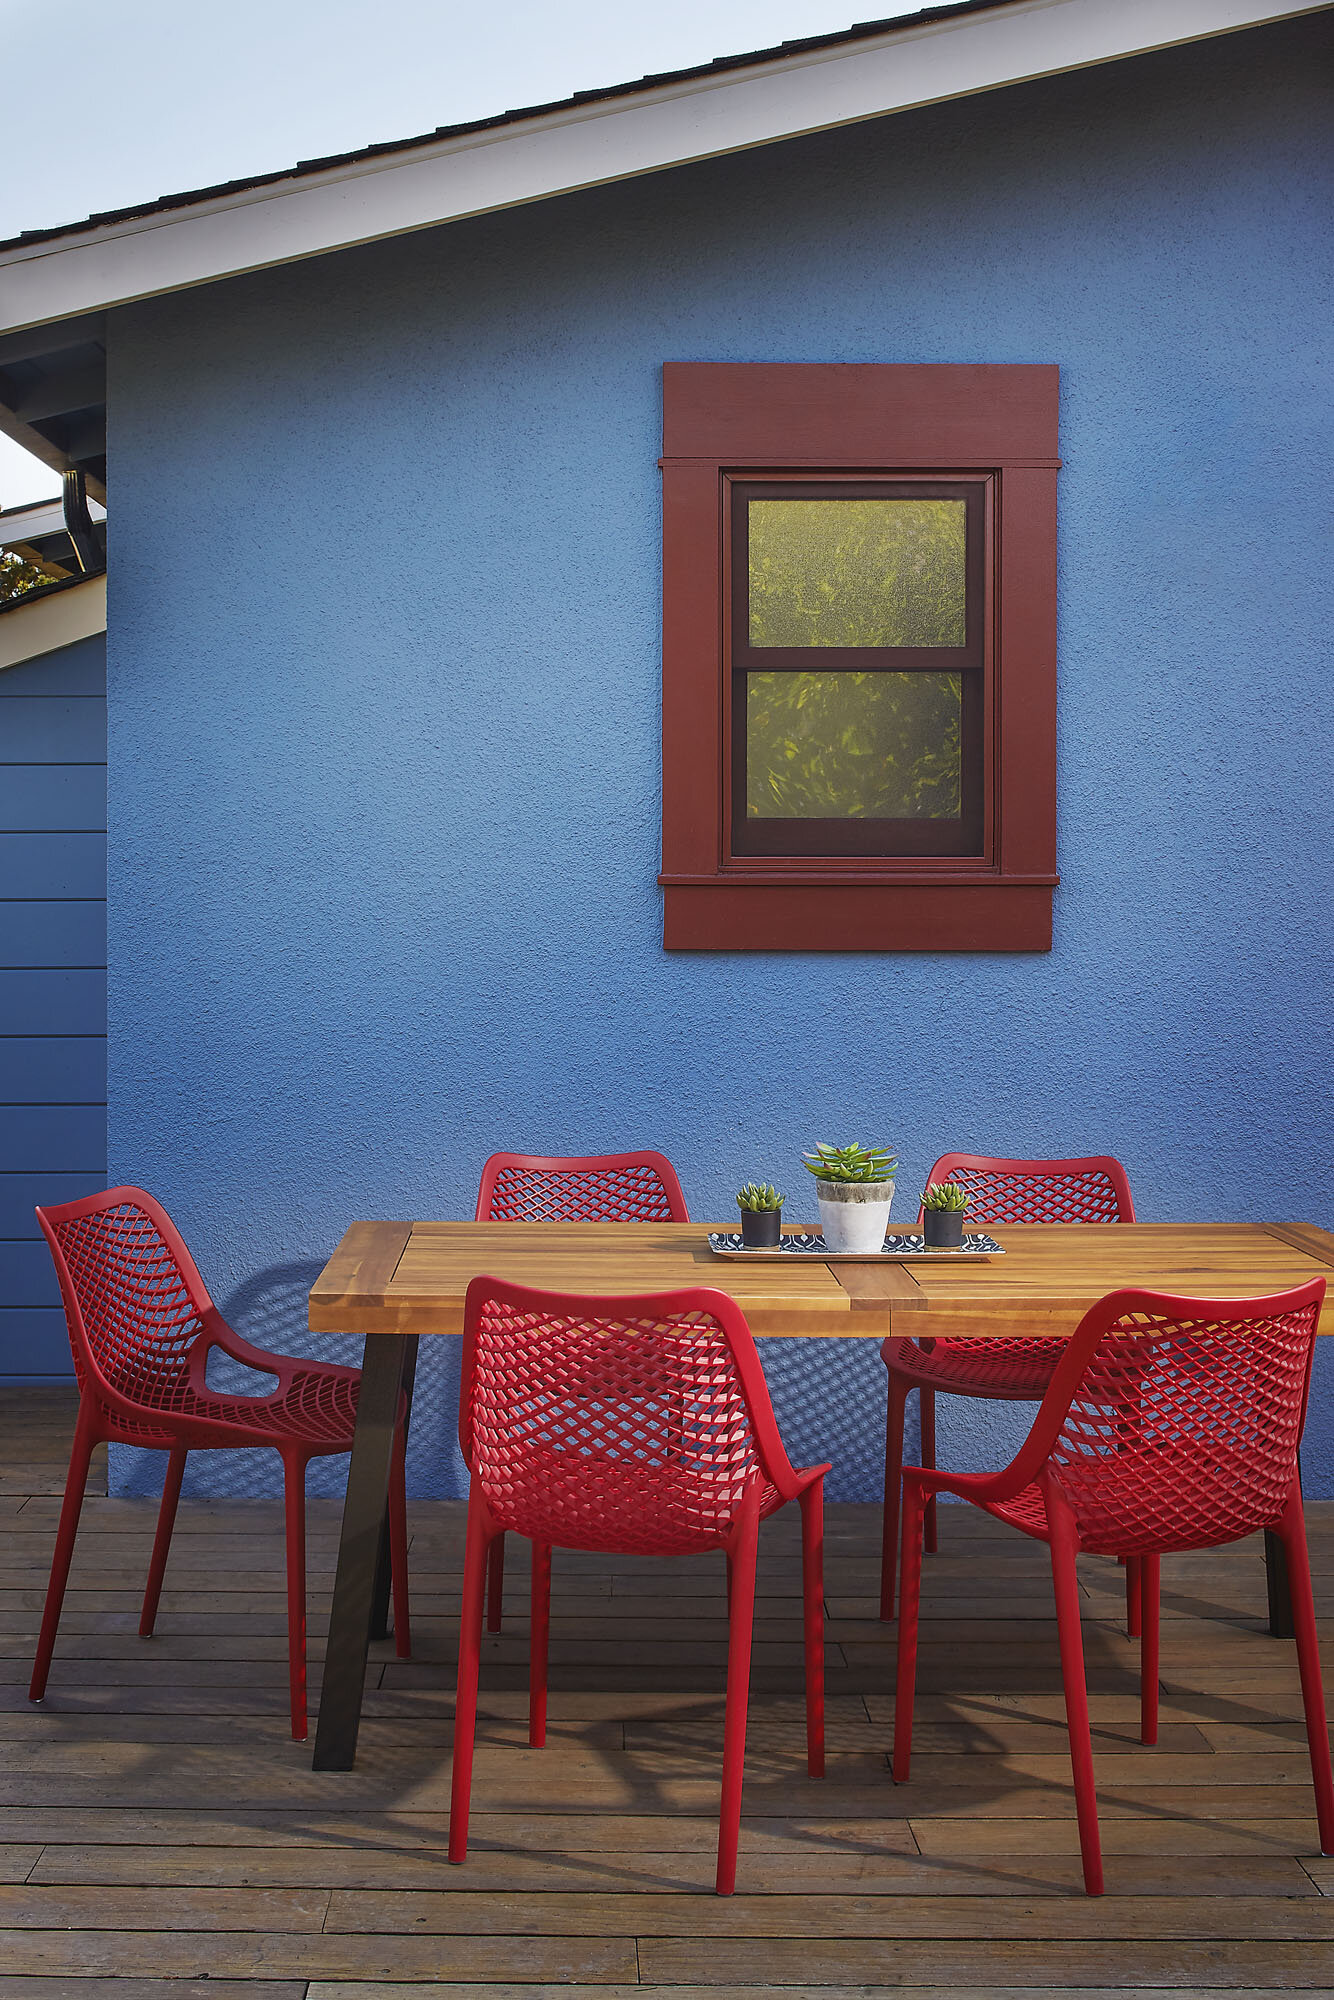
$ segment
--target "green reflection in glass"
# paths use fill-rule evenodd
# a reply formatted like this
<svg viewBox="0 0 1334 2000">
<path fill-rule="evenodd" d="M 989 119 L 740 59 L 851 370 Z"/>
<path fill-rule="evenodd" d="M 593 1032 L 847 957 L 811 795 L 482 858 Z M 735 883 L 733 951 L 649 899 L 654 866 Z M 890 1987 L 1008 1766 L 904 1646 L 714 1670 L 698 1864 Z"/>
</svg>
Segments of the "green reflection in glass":
<svg viewBox="0 0 1334 2000">
<path fill-rule="evenodd" d="M 748 818 L 951 819 L 961 814 L 961 678 L 958 674 L 842 672 L 836 673 L 757 673 L 746 676 L 746 809 Z"/>
<path fill-rule="evenodd" d="M 966 505 L 962 499 L 801 499 L 749 501 L 749 637 L 752 647 L 957 647 L 965 644 L 966 562 Z"/>
</svg>

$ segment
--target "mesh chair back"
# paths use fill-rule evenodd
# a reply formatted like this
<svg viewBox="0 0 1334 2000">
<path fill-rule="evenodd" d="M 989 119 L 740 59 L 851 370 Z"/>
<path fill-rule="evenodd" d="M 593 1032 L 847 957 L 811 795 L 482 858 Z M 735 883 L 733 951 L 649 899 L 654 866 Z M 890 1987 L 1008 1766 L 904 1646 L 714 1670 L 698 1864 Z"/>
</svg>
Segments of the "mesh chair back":
<svg viewBox="0 0 1334 2000">
<path fill-rule="evenodd" d="M 201 1331 L 201 1315 L 212 1304 L 192 1260 L 160 1205 L 140 1189 L 121 1187 L 62 1206 L 36 1209 L 53 1256 L 62 1290 L 76 1373 L 82 1388 L 105 1387 L 119 1397 L 149 1409 L 167 1409 L 185 1385 L 190 1351 Z"/>
<path fill-rule="evenodd" d="M 1275 1522 L 1288 1500 L 1297 1465 L 1323 1280 L 1299 1291 L 1235 1305 L 1121 1293 L 1093 1311 L 1106 1314 L 1101 1332 L 1090 1314 L 1080 1332 L 1093 1331 L 1093 1344 L 1074 1338 L 1088 1358 L 1050 1449 L 1050 1463 L 1074 1511 L 1083 1547 L 1110 1553 L 1200 1548 L 1239 1538 Z"/>
<path fill-rule="evenodd" d="M 1136 1219 L 1129 1184 L 1124 1168 L 1115 1159 L 1104 1156 L 1056 1160 L 1018 1160 L 950 1153 L 939 1159 L 928 1177 L 930 1182 L 953 1181 L 966 1187 L 970 1197 L 966 1218 L 969 1226 L 1033 1223 L 1131 1223 Z"/>
<path fill-rule="evenodd" d="M 665 1157 L 652 1151 L 617 1155 L 560 1158 L 501 1153 L 491 1156 L 483 1170 L 476 1212 L 476 1220 L 661 1222 L 690 1220 L 678 1177 Z"/>
<path fill-rule="evenodd" d="M 706 1289 L 626 1300 L 551 1295 L 481 1277 L 470 1285 L 466 1310 L 460 1426 L 461 1447 L 498 1525 L 542 1543 L 607 1552 L 674 1555 L 718 1547 L 727 1538 L 744 1502 L 756 1497 L 762 1515 L 795 1492 L 795 1477 L 782 1449 L 753 1341 L 734 1302 Z"/>
</svg>

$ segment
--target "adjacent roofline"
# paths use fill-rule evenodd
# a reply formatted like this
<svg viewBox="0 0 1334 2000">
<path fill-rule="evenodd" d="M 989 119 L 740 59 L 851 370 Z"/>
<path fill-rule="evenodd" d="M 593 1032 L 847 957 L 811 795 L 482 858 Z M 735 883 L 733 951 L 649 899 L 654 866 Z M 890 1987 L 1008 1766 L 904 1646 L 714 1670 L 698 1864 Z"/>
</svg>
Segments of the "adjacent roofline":
<svg viewBox="0 0 1334 2000">
<path fill-rule="evenodd" d="M 0 672 L 106 630 L 107 580 L 104 574 L 95 577 L 74 579 L 30 592 L 0 607 Z"/>
<path fill-rule="evenodd" d="M 604 92 L 302 167 L 283 174 L 190 195 L 0 246 L 0 331 L 26 328 L 433 226 L 934 103 L 1327 9 L 1333 0 L 1263 5 L 1245 0 L 956 0 L 958 4 Z"/>
</svg>

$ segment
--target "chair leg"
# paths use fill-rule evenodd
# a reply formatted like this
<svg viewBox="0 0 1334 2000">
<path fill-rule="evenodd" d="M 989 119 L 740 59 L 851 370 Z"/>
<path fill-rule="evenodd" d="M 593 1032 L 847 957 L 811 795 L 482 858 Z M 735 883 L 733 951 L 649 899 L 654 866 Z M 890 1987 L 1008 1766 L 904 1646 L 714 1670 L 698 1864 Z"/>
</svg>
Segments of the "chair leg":
<svg viewBox="0 0 1334 2000">
<path fill-rule="evenodd" d="M 488 1552 L 494 1532 L 487 1518 L 480 1494 L 475 1484 L 469 1499 L 457 1675 L 448 1853 L 449 1862 L 459 1864 L 466 1858 L 482 1629 L 488 1569 Z"/>
<path fill-rule="evenodd" d="M 186 1445 L 176 1445 L 170 1450 L 139 1626 L 139 1636 L 147 1638 L 153 1635 L 170 1544 L 188 1453 Z"/>
<path fill-rule="evenodd" d="M 1160 1557 L 1156 1554 L 1147 1554 L 1139 1559 L 1139 1591 L 1141 1607 L 1141 1741 L 1147 1745 L 1155 1745 L 1158 1739 L 1160 1606 Z"/>
<path fill-rule="evenodd" d="M 808 1776 L 825 1776 L 823 1546 L 823 1482 L 822 1477 L 800 1495 L 802 1542 L 804 1657 L 808 1762 Z"/>
<path fill-rule="evenodd" d="M 924 1499 L 920 1481 L 910 1476 L 903 1479 L 903 1525 L 899 1607 L 899 1629 L 892 1772 L 895 1782 L 905 1782 L 909 1778 L 914 1708 L 922 1558 Z"/>
<path fill-rule="evenodd" d="M 1128 1637 L 1140 1637 L 1142 1632 L 1143 1606 L 1142 1558 L 1136 1556 L 1124 1557 L 1126 1593 L 1126 1628 Z"/>
<path fill-rule="evenodd" d="M 900 1528 L 904 1427 L 907 1386 L 901 1377 L 891 1368 L 888 1379 L 882 1536 L 880 1620 L 892 1621 L 894 1614 L 896 1571 Z"/>
<path fill-rule="evenodd" d="M 736 1525 L 731 1551 L 733 1586 L 730 1614 L 724 1748 L 716 1881 L 716 1893 L 730 1896 L 735 1885 L 747 1724 L 758 1541 L 758 1517 L 750 1508 Z"/>
<path fill-rule="evenodd" d="M 43 1699 L 65 1593 L 93 1448 L 101 1441 L 85 1404 L 81 1402 L 73 1439 L 66 1482 L 40 1632 L 29 1689 L 29 1700 L 39 1702 Z"/>
<path fill-rule="evenodd" d="M 289 1675 L 292 1737 L 304 1741 L 308 1732 L 307 1701 L 305 1480 L 307 1460 L 298 1456 L 284 1457 Z"/>
<path fill-rule="evenodd" d="M 1295 1482 L 1279 1528 L 1287 1560 L 1289 1587 L 1322 1854 L 1334 1854 L 1334 1777 L 1331 1773 L 1330 1745 L 1321 1675 L 1314 1603 L 1300 1486 Z"/>
<path fill-rule="evenodd" d="M 411 1639 L 406 1496 L 406 1437 L 401 1425 L 396 1433 L 391 1462 L 388 1497 L 394 1632 L 396 1656 L 401 1659 L 411 1658 Z"/>
<path fill-rule="evenodd" d="M 534 1543 L 532 1549 L 530 1642 L 530 1691 L 529 1742 L 531 1747 L 543 1747 L 546 1739 L 551 1567 L 551 1545 Z"/>
<path fill-rule="evenodd" d="M 936 1410 L 934 1390 L 923 1389 L 919 1392 L 920 1462 L 925 1469 L 936 1469 Z M 936 1494 L 932 1493 L 925 1500 L 923 1546 L 926 1553 L 933 1554 L 938 1551 Z"/>
<path fill-rule="evenodd" d="M 497 1632 L 502 1629 L 502 1608 L 505 1561 L 505 1539 L 503 1533 L 497 1535 L 490 1548 L 486 1590 L 486 1626 L 488 1631 Z"/>
<path fill-rule="evenodd" d="M 1068 1514 L 1057 1514 L 1049 1502 L 1050 1545 L 1058 1631 L 1071 1758 L 1085 1885 L 1090 1896 L 1103 1893 L 1103 1875 L 1093 1767 L 1076 1566 L 1076 1546 L 1072 1522 Z"/>
</svg>

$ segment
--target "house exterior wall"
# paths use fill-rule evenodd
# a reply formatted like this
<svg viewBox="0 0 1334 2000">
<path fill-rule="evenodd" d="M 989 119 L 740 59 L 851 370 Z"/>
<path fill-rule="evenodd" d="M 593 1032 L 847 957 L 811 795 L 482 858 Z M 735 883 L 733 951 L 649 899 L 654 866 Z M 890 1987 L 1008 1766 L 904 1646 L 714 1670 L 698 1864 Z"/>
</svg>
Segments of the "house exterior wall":
<svg viewBox="0 0 1334 2000">
<path fill-rule="evenodd" d="M 105 905 L 106 752 L 105 635 L 98 633 L 0 672 L 0 1383 L 68 1380 L 73 1373 L 58 1285 L 34 1216 L 35 1203 L 66 1201 L 104 1185 L 106 1172 Z"/>
<path fill-rule="evenodd" d="M 303 1333 L 304 1290 L 350 1218 L 470 1214 L 482 1159 L 496 1147 L 588 1152 L 652 1144 L 675 1160 L 696 1217 L 722 1220 L 743 1178 L 775 1179 L 805 1211 L 799 1151 L 814 1138 L 887 1140 L 900 1152 L 902 1212 L 945 1147 L 1040 1155 L 1113 1151 L 1126 1162 L 1142 1218 L 1334 1220 L 1328 1113 L 1329 585 L 1317 551 L 1326 319 L 1320 303 L 1330 192 L 1327 16 L 815 137 L 124 309 L 112 317 L 110 1173 L 152 1186 L 179 1221 L 220 1303 L 253 1338 L 336 1352 Z M 660 365 L 666 360 L 1059 362 L 1063 373 L 1060 523 L 1060 870 L 1050 956 L 664 954 L 658 871 Z M 873 1344 L 765 1354 L 794 1456 L 835 1458 L 834 1493 L 874 1492 L 884 1381 Z M 411 1474 L 418 1491 L 458 1490 L 450 1428 L 455 1358 L 443 1342 L 427 1361 Z M 953 1402 L 942 1414 L 942 1453 L 983 1464 L 1015 1435 L 1018 1413 Z M 1334 1493 L 1334 1371 L 1321 1371 L 1306 1464 L 1312 1491 Z M 202 1485 L 276 1478 L 276 1461 L 198 1470 Z M 122 1455 L 122 1486 L 148 1478 Z"/>
</svg>

